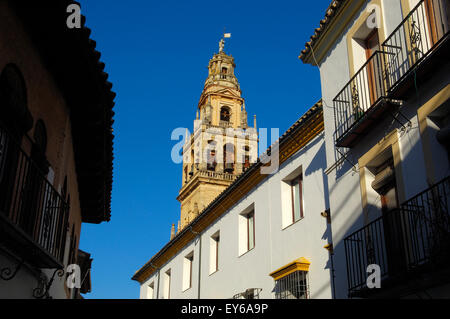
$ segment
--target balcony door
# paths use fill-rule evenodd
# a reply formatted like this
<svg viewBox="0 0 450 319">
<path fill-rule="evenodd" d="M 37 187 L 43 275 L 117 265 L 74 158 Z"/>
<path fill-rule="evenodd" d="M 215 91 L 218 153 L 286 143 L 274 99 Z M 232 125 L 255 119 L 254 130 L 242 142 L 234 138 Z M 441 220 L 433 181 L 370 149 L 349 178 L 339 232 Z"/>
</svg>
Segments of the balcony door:
<svg viewBox="0 0 450 319">
<path fill-rule="evenodd" d="M 366 70 L 367 76 L 367 80 L 368 90 L 370 101 L 370 105 L 374 104 L 380 96 L 381 88 L 381 74 L 382 67 L 378 57 L 375 53 L 380 50 L 380 43 L 379 39 L 378 30 L 376 29 L 372 32 L 371 32 L 364 42 L 365 48 L 366 58 L 368 62 Z"/>
<path fill-rule="evenodd" d="M 399 209 L 398 192 L 395 175 L 395 170 L 392 158 L 378 167 L 374 182 L 372 183 L 372 187 L 379 193 L 381 205 L 386 253 L 389 274 L 392 275 L 400 273 L 406 267 L 404 227 L 401 213 Z"/>
<path fill-rule="evenodd" d="M 425 0 L 425 9 L 429 25 L 431 42 L 431 46 L 435 45 L 449 30 L 449 16 L 449 5 L 447 0 Z"/>
</svg>

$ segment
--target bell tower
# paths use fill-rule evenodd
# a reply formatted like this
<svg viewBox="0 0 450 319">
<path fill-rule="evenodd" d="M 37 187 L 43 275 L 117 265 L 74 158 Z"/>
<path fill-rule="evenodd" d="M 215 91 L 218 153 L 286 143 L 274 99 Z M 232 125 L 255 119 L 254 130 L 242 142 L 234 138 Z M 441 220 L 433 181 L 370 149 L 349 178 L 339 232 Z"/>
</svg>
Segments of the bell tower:
<svg viewBox="0 0 450 319">
<path fill-rule="evenodd" d="M 181 214 L 177 232 L 184 228 L 191 222 L 221 193 L 241 174 L 256 161 L 258 152 L 257 147 L 258 139 L 255 115 L 254 127 L 249 127 L 247 120 L 247 112 L 239 83 L 235 75 L 235 62 L 233 57 L 224 52 L 225 39 L 222 39 L 219 44 L 219 52 L 213 55 L 208 65 L 208 75 L 197 108 L 193 134 L 187 137 L 183 150 L 182 186 L 177 199 L 181 204 Z"/>
</svg>

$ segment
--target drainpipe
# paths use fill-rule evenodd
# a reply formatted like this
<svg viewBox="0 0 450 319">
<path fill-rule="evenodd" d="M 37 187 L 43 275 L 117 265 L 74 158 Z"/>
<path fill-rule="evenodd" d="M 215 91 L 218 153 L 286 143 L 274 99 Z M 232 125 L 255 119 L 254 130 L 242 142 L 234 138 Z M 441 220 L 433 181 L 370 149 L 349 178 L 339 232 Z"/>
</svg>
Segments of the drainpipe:
<svg viewBox="0 0 450 319">
<path fill-rule="evenodd" d="M 196 232 L 192 230 L 192 226 L 191 225 L 190 230 L 194 235 L 198 236 L 199 242 L 199 257 L 198 278 L 198 299 L 200 299 L 201 280 L 201 262 L 202 246 L 202 242 L 201 233 Z"/>
<path fill-rule="evenodd" d="M 150 266 L 154 268 L 154 269 L 158 271 L 157 289 L 156 295 L 156 299 L 159 299 L 159 295 L 160 281 L 160 269 L 155 267 L 155 266 L 152 265 L 154 264 L 150 264 Z"/>
<path fill-rule="evenodd" d="M 327 245 L 323 247 L 329 251 L 329 253 L 331 264 L 331 271 L 333 294 L 333 299 L 337 298 L 336 297 L 335 286 L 335 271 L 333 258 L 334 254 L 334 248 L 332 243 Z"/>
</svg>

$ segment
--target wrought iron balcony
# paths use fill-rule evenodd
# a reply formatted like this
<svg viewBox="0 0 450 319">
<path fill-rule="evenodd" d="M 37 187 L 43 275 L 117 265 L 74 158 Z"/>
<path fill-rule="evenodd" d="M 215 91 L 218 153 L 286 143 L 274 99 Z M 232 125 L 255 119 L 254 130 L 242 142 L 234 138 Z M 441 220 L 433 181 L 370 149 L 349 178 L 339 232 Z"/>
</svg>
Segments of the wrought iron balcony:
<svg viewBox="0 0 450 319">
<path fill-rule="evenodd" d="M 393 210 L 362 228 L 344 239 L 347 264 L 349 296 L 366 296 L 374 291 L 367 288 L 366 282 L 368 277 L 367 266 L 374 264 L 380 266 L 382 283 L 382 288 L 397 283 L 401 283 L 410 279 L 412 274 L 436 271 L 448 266 L 450 258 L 450 216 L 449 212 L 450 196 L 450 176 L 439 183 L 402 204 L 399 209 Z"/>
<path fill-rule="evenodd" d="M 49 182 L 41 170 L 5 129 L 0 126 L 0 240 L 3 246 L 25 261 L 39 268 L 61 268 L 63 263 L 65 240 L 69 209 L 68 205 L 65 201 Z"/>
<path fill-rule="evenodd" d="M 388 91 L 390 95 L 395 98 L 402 98 L 408 93 L 410 89 L 414 89 L 416 81 L 425 76 L 425 72 L 430 73 L 433 68 L 439 67 L 441 62 L 448 62 L 449 47 L 445 45 L 448 40 L 449 31 L 448 6 L 450 5 L 447 0 L 422 0 L 414 7 L 408 15 L 386 40 L 382 45 L 384 53 L 386 51 L 386 66 L 388 78 L 386 82 L 391 83 Z M 432 55 L 437 57 L 433 59 L 426 59 Z M 420 65 L 424 66 L 420 68 L 415 67 Z M 434 64 L 433 66 L 424 64 Z"/>
<path fill-rule="evenodd" d="M 370 58 L 358 71 L 338 94 L 333 100 L 336 132 L 336 142 L 337 146 L 350 147 L 360 135 L 364 134 L 372 123 L 377 120 L 379 116 L 389 104 L 387 98 L 387 89 L 385 65 L 385 54 L 380 51 L 376 51 Z"/>
<path fill-rule="evenodd" d="M 422 0 L 417 5 L 387 39 L 382 45 L 382 49 L 374 53 L 369 59 L 356 73 L 333 100 L 335 121 L 335 136 L 336 146 L 350 148 L 364 135 L 369 131 L 373 123 L 377 123 L 384 112 L 395 106 L 401 105 L 401 100 L 406 98 L 416 84 L 418 79 L 422 80 L 428 75 L 443 61 L 448 61 L 449 49 L 448 43 L 449 27 L 446 9 L 448 1 L 436 1 Z M 427 58 L 435 55 L 433 59 Z"/>
</svg>

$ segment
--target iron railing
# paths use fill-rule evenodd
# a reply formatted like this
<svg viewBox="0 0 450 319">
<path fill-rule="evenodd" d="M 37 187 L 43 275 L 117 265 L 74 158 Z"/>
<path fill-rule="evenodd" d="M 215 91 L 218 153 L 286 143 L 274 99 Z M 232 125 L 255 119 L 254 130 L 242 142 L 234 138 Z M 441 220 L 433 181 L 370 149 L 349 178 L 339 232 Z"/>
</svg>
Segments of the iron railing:
<svg viewBox="0 0 450 319">
<path fill-rule="evenodd" d="M 276 281 L 275 288 L 275 299 L 309 299 L 309 285 L 308 272 L 302 271 L 296 271 Z"/>
<path fill-rule="evenodd" d="M 246 289 L 244 292 L 240 293 L 234 295 L 232 299 L 260 299 L 260 294 L 262 290 L 261 288 L 248 288 L 250 289 Z"/>
<path fill-rule="evenodd" d="M 422 271 L 428 268 L 436 267 L 450 258 L 450 216 L 449 212 L 450 196 L 450 176 L 439 183 L 402 204 L 399 209 L 393 210 L 350 235 L 344 240 L 347 264 L 348 286 L 350 295 L 367 289 L 368 265 L 379 265 L 381 272 L 381 279 L 394 279 L 414 271 Z"/>
<path fill-rule="evenodd" d="M 414 7 L 408 15 L 385 41 L 382 45 L 384 53 L 386 52 L 386 64 L 388 78 L 388 82 L 392 84 L 389 89 L 393 88 L 408 72 L 428 56 L 432 49 L 449 33 L 449 27 L 447 13 L 448 0 L 436 1 L 422 0 Z"/>
<path fill-rule="evenodd" d="M 342 139 L 356 126 L 365 120 L 368 112 L 379 107 L 378 103 L 381 98 L 391 98 L 393 90 L 402 79 L 411 72 L 411 70 L 427 57 L 449 33 L 449 27 L 447 13 L 448 0 L 437 1 L 421 0 L 411 11 L 408 15 L 383 43 L 380 51 L 376 51 L 369 59 L 356 73 L 333 100 L 335 121 L 335 133 L 336 145 L 341 146 Z"/>
<path fill-rule="evenodd" d="M 333 100 L 336 132 L 335 134 L 338 141 L 341 138 L 350 130 L 355 126 L 362 121 L 367 112 L 381 99 L 385 97 L 387 92 L 387 88 L 385 66 L 385 54 L 380 51 L 376 51 L 362 67 L 357 72 Z"/>
<path fill-rule="evenodd" d="M 10 223 L 16 227 L 35 244 L 37 248 L 43 250 L 61 263 L 63 263 L 66 230 L 68 219 L 69 208 L 66 202 L 50 183 L 39 167 L 24 151 L 10 134 L 0 125 L 0 212 Z"/>
</svg>

